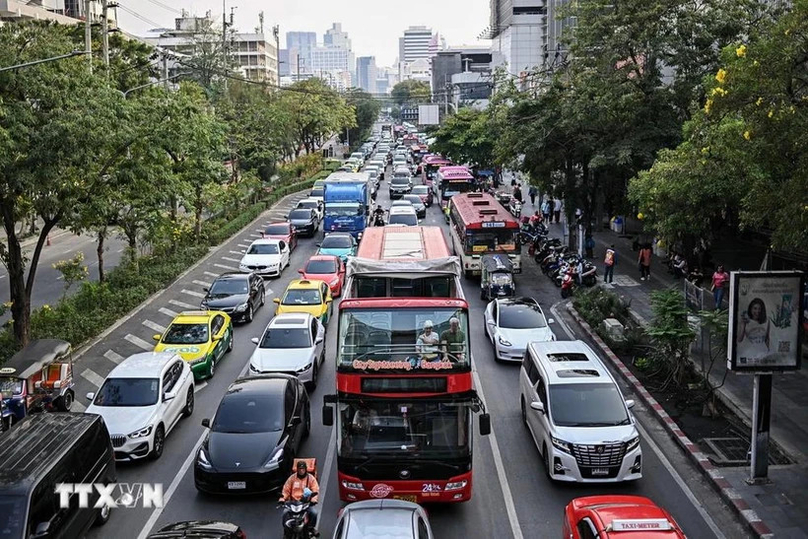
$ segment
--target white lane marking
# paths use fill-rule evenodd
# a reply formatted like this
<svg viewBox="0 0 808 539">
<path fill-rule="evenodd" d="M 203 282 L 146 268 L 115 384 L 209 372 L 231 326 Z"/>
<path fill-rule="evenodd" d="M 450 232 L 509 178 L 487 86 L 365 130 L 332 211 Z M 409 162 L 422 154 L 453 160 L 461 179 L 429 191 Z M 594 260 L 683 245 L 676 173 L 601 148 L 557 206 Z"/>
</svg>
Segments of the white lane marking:
<svg viewBox="0 0 808 539">
<path fill-rule="evenodd" d="M 193 280 L 192 283 L 203 287 L 207 287 L 211 284 L 210 283 L 203 281 L 197 280 Z"/>
<path fill-rule="evenodd" d="M 147 351 L 151 351 L 154 349 L 155 345 L 148 342 L 136 336 L 128 334 L 123 338 L 133 344 Z"/>
<path fill-rule="evenodd" d="M 333 462 L 333 456 L 336 451 L 336 428 L 332 426 L 332 431 L 328 446 L 323 475 L 320 484 L 320 495 L 322 496 L 321 500 L 326 500 L 326 494 L 331 474 L 330 470 Z M 321 520 L 318 519 L 318 531 Z"/>
<path fill-rule="evenodd" d="M 103 355 L 104 355 L 104 357 L 117 364 L 118 364 L 125 359 L 122 355 L 119 354 L 112 350 L 107 350 Z"/>
<path fill-rule="evenodd" d="M 245 248 L 245 249 L 249 247 L 249 245 L 247 244 L 243 244 L 239 243 L 241 244 L 237 244 L 239 248 L 240 247 Z"/>
<path fill-rule="evenodd" d="M 256 231 L 263 234 L 264 230 L 265 229 L 256 229 Z"/>
<path fill-rule="evenodd" d="M 146 319 L 141 323 L 145 326 L 161 334 L 165 332 L 166 331 L 166 327 Z"/>
<path fill-rule="evenodd" d="M 195 393 L 206 387 L 208 384 L 207 380 L 202 382 L 198 384 L 195 384 L 194 389 L 194 391 Z"/>
<path fill-rule="evenodd" d="M 230 271 L 234 271 L 238 272 L 239 270 L 238 268 L 230 266 L 219 264 L 214 263 L 213 266 L 216 267 Z"/>
<path fill-rule="evenodd" d="M 660 448 L 639 421 L 635 421 L 636 426 L 641 435 L 642 439 L 654 452 L 673 478 L 682 491 L 705 522 L 718 539 L 726 539 L 726 537 L 721 531 L 712 518 L 692 492 L 685 481 L 680 476 L 677 471 L 670 462 Z"/>
<path fill-rule="evenodd" d="M 155 525 L 160 517 L 165 507 L 167 507 L 171 498 L 177 489 L 183 478 L 196 458 L 199 449 L 207 435 L 207 430 L 205 428 L 193 448 L 170 484 L 168 489 L 164 494 L 162 507 L 157 507 L 153 510 L 151 515 L 136 539 L 147 539 L 151 530 Z"/>
<path fill-rule="evenodd" d="M 274 292 L 269 288 L 265 288 L 265 292 L 264 296 L 266 297 L 273 294 Z"/>
<path fill-rule="evenodd" d="M 0 279 L 2 279 L 6 277 L 6 275 L 4 274 L 2 275 L 0 275 Z"/>
<path fill-rule="evenodd" d="M 184 294 L 194 297 L 200 298 L 204 298 L 205 294 L 198 292 L 185 289 L 180 290 Z"/>
<path fill-rule="evenodd" d="M 241 259 L 236 259 L 222 256 L 221 258 L 224 260 L 231 262 L 240 263 Z"/>
<path fill-rule="evenodd" d="M 220 275 L 219 274 L 211 272 L 205 271 L 203 273 L 204 275 L 216 278 Z"/>
<path fill-rule="evenodd" d="M 560 302 L 551 307 L 551 313 L 555 315 L 555 320 L 562 328 L 567 335 L 570 340 L 574 339 L 574 335 L 561 316 L 556 308 L 562 303 Z"/>
<path fill-rule="evenodd" d="M 179 314 L 174 311 L 166 308 L 161 307 L 158 311 L 160 313 L 170 317 L 173 319 L 174 318 Z"/>
<path fill-rule="evenodd" d="M 231 254 L 242 255 L 244 254 L 244 251 L 235 251 L 231 250 L 229 251 Z"/>
<path fill-rule="evenodd" d="M 169 300 L 169 303 L 176 306 L 183 308 L 183 309 L 196 310 L 198 309 L 198 306 L 197 306 L 180 301 L 176 300 Z"/>
<path fill-rule="evenodd" d="M 262 237 L 262 234 L 253 233 L 249 235 L 252 237 L 258 238 Z"/>
<path fill-rule="evenodd" d="M 523 539 L 522 531 L 518 522 L 518 517 L 507 477 L 498 443 L 495 434 L 493 427 L 488 439 L 490 443 L 495 465 L 507 512 L 510 525 L 514 539 Z M 478 372 L 473 370 L 474 384 L 482 401 L 486 402 Z"/>
<path fill-rule="evenodd" d="M 116 253 L 120 253 L 124 251 L 124 248 L 120 248 L 122 249 L 119 249 L 115 251 Z"/>
<path fill-rule="evenodd" d="M 104 382 L 104 378 L 88 368 L 84 370 L 81 374 L 82 377 L 96 387 L 100 387 Z"/>
<path fill-rule="evenodd" d="M 62 280 L 64 279 L 64 275 L 61 275 L 57 277 L 57 280 Z"/>
<path fill-rule="evenodd" d="M 86 406 L 82 404 L 82 403 L 75 399 L 74 399 L 71 406 L 70 411 L 76 413 L 82 413 L 86 411 Z"/>
</svg>

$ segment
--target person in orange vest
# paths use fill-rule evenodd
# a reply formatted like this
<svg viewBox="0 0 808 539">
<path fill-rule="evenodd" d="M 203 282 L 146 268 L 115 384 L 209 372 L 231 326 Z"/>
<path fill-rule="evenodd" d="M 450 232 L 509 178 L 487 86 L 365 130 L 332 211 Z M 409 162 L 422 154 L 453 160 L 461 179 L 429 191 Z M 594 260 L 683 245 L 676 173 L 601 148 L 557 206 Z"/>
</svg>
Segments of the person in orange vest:
<svg viewBox="0 0 808 539">
<path fill-rule="evenodd" d="M 640 248 L 639 253 L 638 262 L 640 267 L 641 277 L 641 282 L 647 279 L 650 280 L 650 269 L 652 254 L 651 245 L 646 243 Z"/>
<path fill-rule="evenodd" d="M 283 486 L 282 495 L 279 499 L 279 502 L 286 502 L 290 500 L 299 501 L 303 499 L 305 489 L 311 490 L 312 494 L 309 500 L 310 504 L 308 511 L 310 529 L 315 530 L 314 536 L 319 536 L 319 532 L 316 531 L 318 517 L 316 509 L 314 507 L 317 503 L 319 491 L 319 486 L 316 477 L 308 473 L 306 462 L 301 460 L 297 464 L 296 472 L 289 477 Z M 288 517 L 287 511 L 284 511 L 282 522 L 284 524 Z"/>
<path fill-rule="evenodd" d="M 615 261 L 615 254 L 614 245 L 612 244 L 606 251 L 604 262 L 605 266 L 604 271 L 604 281 L 609 283 L 613 282 L 613 273 Z"/>
</svg>

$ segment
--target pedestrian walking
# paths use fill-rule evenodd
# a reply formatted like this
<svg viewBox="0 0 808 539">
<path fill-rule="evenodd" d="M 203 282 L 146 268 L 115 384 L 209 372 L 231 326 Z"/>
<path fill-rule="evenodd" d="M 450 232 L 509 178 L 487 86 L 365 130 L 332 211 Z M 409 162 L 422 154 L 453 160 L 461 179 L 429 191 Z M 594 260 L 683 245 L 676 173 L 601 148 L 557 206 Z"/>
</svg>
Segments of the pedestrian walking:
<svg viewBox="0 0 808 539">
<path fill-rule="evenodd" d="M 524 201 L 523 200 L 521 189 L 521 184 L 517 184 L 514 188 L 512 194 L 514 199 L 515 198 L 520 204 Z"/>
<path fill-rule="evenodd" d="M 550 223 L 550 202 L 551 200 L 548 196 L 548 199 L 544 201 L 541 208 L 541 212 L 543 216 L 544 221 L 548 224 Z"/>
<path fill-rule="evenodd" d="M 592 258 L 595 245 L 595 242 L 591 234 L 587 234 L 585 238 L 585 242 L 586 258 Z"/>
<path fill-rule="evenodd" d="M 559 199 L 558 201 L 554 201 L 554 219 L 556 224 L 560 224 L 561 202 Z"/>
<path fill-rule="evenodd" d="M 723 300 L 725 287 L 731 276 L 725 270 L 723 265 L 719 265 L 714 273 L 712 277 L 712 282 L 711 291 L 713 292 L 716 310 L 720 310 L 722 301 Z"/>
<path fill-rule="evenodd" d="M 529 196 L 531 200 L 531 205 L 535 207 L 535 203 L 536 197 L 538 193 L 537 189 L 535 186 L 531 185 L 529 189 Z"/>
<path fill-rule="evenodd" d="M 641 246 L 639 253 L 638 261 L 640 269 L 641 277 L 641 282 L 647 279 L 650 280 L 650 266 L 651 262 L 652 252 L 650 244 L 646 243 Z"/>
<path fill-rule="evenodd" d="M 549 198 L 548 203 L 548 211 L 549 213 L 548 224 L 551 224 L 553 221 L 554 211 L 556 202 L 553 198 Z"/>
<path fill-rule="evenodd" d="M 604 270 L 604 282 L 610 283 L 613 282 L 613 273 L 615 262 L 615 251 L 613 243 L 606 251 L 604 262 L 605 267 Z"/>
</svg>

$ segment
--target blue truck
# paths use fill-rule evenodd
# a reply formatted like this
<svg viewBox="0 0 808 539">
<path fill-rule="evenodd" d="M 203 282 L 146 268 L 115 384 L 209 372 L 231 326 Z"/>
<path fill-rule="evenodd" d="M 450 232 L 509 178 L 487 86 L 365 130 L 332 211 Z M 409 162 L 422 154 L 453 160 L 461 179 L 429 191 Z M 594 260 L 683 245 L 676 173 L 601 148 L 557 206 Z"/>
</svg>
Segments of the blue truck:
<svg viewBox="0 0 808 539">
<path fill-rule="evenodd" d="M 359 240 L 367 225 L 372 205 L 370 179 L 369 174 L 364 172 L 354 173 L 337 172 L 330 175 L 325 182 L 324 196 L 325 212 L 323 229 L 326 233 L 334 231 L 349 232 Z"/>
</svg>

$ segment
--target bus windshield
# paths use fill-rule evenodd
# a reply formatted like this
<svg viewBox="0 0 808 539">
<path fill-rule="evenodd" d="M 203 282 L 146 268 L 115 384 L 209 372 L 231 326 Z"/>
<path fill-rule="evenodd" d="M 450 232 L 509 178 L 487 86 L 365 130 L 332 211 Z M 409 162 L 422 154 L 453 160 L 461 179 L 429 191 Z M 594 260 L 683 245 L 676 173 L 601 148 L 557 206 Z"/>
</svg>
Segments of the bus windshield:
<svg viewBox="0 0 808 539">
<path fill-rule="evenodd" d="M 339 330 L 339 347 L 337 358 L 339 368 L 375 373 L 397 371 L 413 372 L 467 369 L 470 365 L 468 333 L 468 313 L 463 310 L 433 307 L 375 309 L 348 309 L 340 311 Z"/>
<path fill-rule="evenodd" d="M 413 456 L 444 459 L 468 457 L 470 453 L 471 415 L 469 407 L 466 403 L 415 401 L 407 402 L 383 400 L 364 399 L 360 401 L 344 401 L 340 403 L 337 430 L 339 437 L 337 444 L 338 453 L 341 457 L 398 456 Z"/>
<path fill-rule="evenodd" d="M 474 231 L 467 231 L 465 238 L 465 254 L 471 254 L 504 251 L 516 251 L 516 242 L 517 230 L 496 230 Z"/>
<path fill-rule="evenodd" d="M 474 190 L 474 183 L 465 180 L 461 182 L 446 182 L 442 184 L 442 196 L 444 199 L 448 199 L 457 194 L 470 192 Z"/>
</svg>

